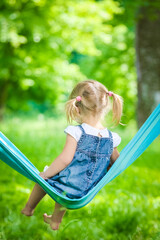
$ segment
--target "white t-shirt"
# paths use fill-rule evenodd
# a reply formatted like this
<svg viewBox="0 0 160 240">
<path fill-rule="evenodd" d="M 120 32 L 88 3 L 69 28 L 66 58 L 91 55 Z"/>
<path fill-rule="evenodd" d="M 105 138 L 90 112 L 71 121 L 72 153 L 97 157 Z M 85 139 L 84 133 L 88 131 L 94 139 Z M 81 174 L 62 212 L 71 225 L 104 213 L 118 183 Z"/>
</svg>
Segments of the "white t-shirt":
<svg viewBox="0 0 160 240">
<path fill-rule="evenodd" d="M 89 125 L 86 123 L 82 123 L 82 126 L 84 130 L 87 133 L 85 134 L 90 134 L 95 136 L 99 136 L 98 135 L 99 132 L 102 137 L 109 137 L 109 134 L 107 128 L 103 129 L 99 129 L 95 128 L 90 125 Z M 81 131 L 80 127 L 72 125 L 70 125 L 63 131 L 67 134 L 69 134 L 73 137 L 74 137 L 77 142 L 78 142 L 81 136 L 82 132 L 82 129 Z M 117 147 L 120 143 L 121 141 L 121 137 L 116 133 L 114 132 L 110 132 L 112 133 L 113 141 L 113 148 Z"/>
</svg>

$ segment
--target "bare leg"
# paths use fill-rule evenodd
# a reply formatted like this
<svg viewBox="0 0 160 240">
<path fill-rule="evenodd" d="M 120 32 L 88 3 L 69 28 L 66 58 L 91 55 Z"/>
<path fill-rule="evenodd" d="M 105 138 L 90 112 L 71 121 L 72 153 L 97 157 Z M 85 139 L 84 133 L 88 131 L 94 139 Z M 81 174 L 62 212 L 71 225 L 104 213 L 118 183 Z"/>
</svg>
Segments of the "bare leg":
<svg viewBox="0 0 160 240">
<path fill-rule="evenodd" d="M 36 183 L 32 191 L 28 201 L 26 204 L 26 205 L 22 211 L 20 212 L 23 214 L 27 216 L 32 216 L 34 211 L 34 209 L 36 206 L 45 195 L 47 193 Z"/>
<path fill-rule="evenodd" d="M 54 230 L 58 230 L 59 228 L 59 226 L 66 211 L 66 207 L 65 209 L 63 206 L 56 202 L 55 204 L 55 208 L 53 214 L 48 216 L 46 213 L 42 216 L 44 216 L 44 221 L 49 224 L 50 224 L 51 228 Z"/>
</svg>

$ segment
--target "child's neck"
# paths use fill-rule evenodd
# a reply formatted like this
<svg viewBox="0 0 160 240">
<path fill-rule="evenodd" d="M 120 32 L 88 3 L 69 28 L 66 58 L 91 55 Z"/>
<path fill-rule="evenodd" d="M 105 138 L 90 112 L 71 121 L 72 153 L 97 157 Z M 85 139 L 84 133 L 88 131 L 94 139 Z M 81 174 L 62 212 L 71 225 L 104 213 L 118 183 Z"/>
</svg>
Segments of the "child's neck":
<svg viewBox="0 0 160 240">
<path fill-rule="evenodd" d="M 88 119 L 85 120 L 81 123 L 85 123 L 95 128 L 100 129 L 104 129 L 104 127 L 101 122 L 100 120 L 90 119 L 86 120 Z"/>
</svg>

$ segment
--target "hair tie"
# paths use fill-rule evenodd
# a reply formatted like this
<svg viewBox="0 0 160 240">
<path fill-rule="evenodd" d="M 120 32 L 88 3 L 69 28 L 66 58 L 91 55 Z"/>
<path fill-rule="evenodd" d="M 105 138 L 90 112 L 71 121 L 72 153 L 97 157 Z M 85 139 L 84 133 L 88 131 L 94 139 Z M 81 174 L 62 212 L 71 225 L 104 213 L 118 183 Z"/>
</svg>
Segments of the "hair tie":
<svg viewBox="0 0 160 240">
<path fill-rule="evenodd" d="M 80 97 L 82 96 L 77 96 L 76 99 L 79 103 L 80 102 L 82 98 Z"/>
<path fill-rule="evenodd" d="M 112 91 L 108 91 L 108 95 L 111 96 L 113 96 L 113 92 Z"/>
</svg>

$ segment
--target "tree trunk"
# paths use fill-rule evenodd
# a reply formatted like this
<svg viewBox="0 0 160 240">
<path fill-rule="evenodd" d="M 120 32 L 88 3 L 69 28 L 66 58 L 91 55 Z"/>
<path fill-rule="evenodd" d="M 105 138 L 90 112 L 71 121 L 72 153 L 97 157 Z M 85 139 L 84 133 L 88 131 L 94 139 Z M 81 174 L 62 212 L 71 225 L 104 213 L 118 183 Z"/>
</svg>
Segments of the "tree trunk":
<svg viewBox="0 0 160 240">
<path fill-rule="evenodd" d="M 137 59 L 136 60 L 138 80 L 138 94 L 137 115 L 137 119 L 138 127 L 140 127 L 158 104 L 160 101 L 160 12 L 156 12 L 154 16 L 156 18 L 152 21 L 148 13 L 148 8 L 140 8 L 140 17 L 136 25 L 136 55 Z"/>
</svg>

